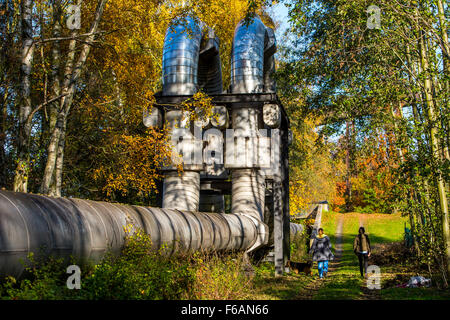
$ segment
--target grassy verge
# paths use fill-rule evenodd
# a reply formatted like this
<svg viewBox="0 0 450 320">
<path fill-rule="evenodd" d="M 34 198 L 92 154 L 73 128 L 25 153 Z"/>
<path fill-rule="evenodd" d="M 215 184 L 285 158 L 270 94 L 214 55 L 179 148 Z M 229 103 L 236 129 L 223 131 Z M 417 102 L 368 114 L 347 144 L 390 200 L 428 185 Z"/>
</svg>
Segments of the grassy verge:
<svg viewBox="0 0 450 320">
<path fill-rule="evenodd" d="M 126 300 L 191 299 L 248 299 L 253 291 L 252 277 L 244 272 L 245 262 L 242 253 L 238 253 L 223 255 L 197 252 L 180 256 L 167 257 L 164 252 L 164 248 L 158 252 L 151 250 L 151 241 L 149 236 L 139 231 L 127 238 L 127 243 L 120 256 L 107 254 L 100 263 L 91 266 L 85 265 L 81 266 L 80 289 L 68 289 L 66 283 L 69 276 L 66 272 L 67 265 L 74 264 L 52 259 L 44 264 L 35 263 L 26 270 L 27 275 L 20 281 L 10 277 L 0 283 L 0 299 L 7 300 Z"/>
<path fill-rule="evenodd" d="M 250 299 L 263 300 L 284 300 L 295 299 L 299 294 L 301 292 L 307 289 L 309 284 L 314 280 L 311 276 L 300 274 L 290 273 L 292 274 L 286 274 L 282 277 L 274 277 L 274 266 L 270 263 L 264 263 L 256 268 L 256 275 L 253 281 L 254 285 L 254 290 Z"/>
<path fill-rule="evenodd" d="M 403 217 L 399 214 L 365 214 L 361 215 L 364 226 L 371 239 L 374 244 L 378 244 L 385 243 L 402 241 L 403 239 L 405 223 L 408 228 L 409 224 L 407 217 Z M 356 236 L 357 229 L 354 231 Z"/>
<path fill-rule="evenodd" d="M 332 243 L 334 245 L 336 239 L 335 236 L 335 232 L 337 227 L 337 223 L 340 214 L 330 211 L 323 211 L 322 216 L 321 222 L 321 226 L 324 230 L 324 233 L 329 236 Z"/>
</svg>

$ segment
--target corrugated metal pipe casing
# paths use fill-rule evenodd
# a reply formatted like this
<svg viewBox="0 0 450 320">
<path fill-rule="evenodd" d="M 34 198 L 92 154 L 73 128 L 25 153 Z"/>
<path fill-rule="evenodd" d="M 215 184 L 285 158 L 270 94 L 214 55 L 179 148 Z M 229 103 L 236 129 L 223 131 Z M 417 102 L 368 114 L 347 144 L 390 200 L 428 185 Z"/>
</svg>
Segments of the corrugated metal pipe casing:
<svg viewBox="0 0 450 320">
<path fill-rule="evenodd" d="M 304 229 L 303 225 L 294 223 L 290 223 L 290 240 L 293 241 L 297 235 L 301 235 Z"/>
<path fill-rule="evenodd" d="M 249 25 L 245 25 L 244 20 L 241 21 L 236 28 L 233 43 L 233 47 L 231 65 L 231 89 L 233 93 L 254 93 L 263 92 L 264 86 L 264 80 L 263 76 L 264 68 L 264 48 L 266 36 L 266 28 L 259 18 L 255 17 Z"/>
<path fill-rule="evenodd" d="M 162 168 L 165 169 L 163 185 L 163 200 L 162 207 L 164 208 L 194 211 L 198 211 L 199 207 L 200 187 L 200 170 L 203 166 L 196 165 L 184 166 L 183 172 L 178 172 L 176 164 L 174 163 L 166 168 Z M 189 157 L 194 155 L 195 149 L 198 145 L 195 140 L 195 138 L 188 129 L 189 125 L 189 115 L 184 114 L 181 110 L 171 110 L 166 113 L 166 120 L 170 129 L 180 131 L 175 136 L 172 130 L 172 138 L 175 138 L 182 133 L 183 141 L 177 142 L 177 146 L 173 145 L 173 151 L 175 156 L 177 147 Z"/>
<path fill-rule="evenodd" d="M 219 40 L 215 35 L 214 30 L 204 25 L 204 23 L 189 16 L 184 19 L 174 19 L 166 32 L 163 50 L 162 72 L 163 74 L 163 95 L 191 95 L 197 92 L 200 84 L 206 93 L 211 94 L 217 94 L 222 92 L 222 78 L 221 65 L 219 51 Z M 204 42 L 202 43 L 203 36 L 205 36 Z M 204 34 L 203 28 L 207 31 Z"/>
<path fill-rule="evenodd" d="M 232 212 L 250 217 L 253 219 L 258 228 L 258 238 L 255 244 L 247 251 L 251 251 L 263 245 L 267 244 L 269 235 L 269 231 L 268 227 L 264 222 L 265 185 L 265 178 L 259 169 L 234 169 L 232 172 Z"/>
<path fill-rule="evenodd" d="M 245 213 L 254 217 L 264 222 L 263 214 L 264 214 L 265 190 L 265 176 L 257 169 L 236 169 L 232 171 L 232 212 Z"/>
<path fill-rule="evenodd" d="M 78 199 L 54 198 L 37 195 L 0 191 L 0 276 L 10 275 L 19 277 L 23 271 L 24 267 L 20 260 L 26 261 L 28 253 L 32 252 L 37 256 L 75 257 L 80 262 L 98 262 L 109 248 L 117 254 L 124 245 L 125 226 L 142 229 L 151 236 L 153 249 L 159 248 L 164 243 L 168 244 L 168 255 L 179 251 L 200 250 L 244 250 L 253 246 L 258 237 L 258 227 L 251 218 L 243 215 L 194 212 L 116 204 Z"/>
<path fill-rule="evenodd" d="M 179 173 L 176 171 L 167 171 L 165 175 L 163 183 L 163 202 L 162 206 L 163 208 L 193 211 L 198 211 L 199 207 L 200 191 L 200 171 L 184 171 Z"/>
<path fill-rule="evenodd" d="M 175 19 L 167 30 L 164 43 L 163 52 L 162 68 L 163 78 L 163 95 L 187 95 L 194 94 L 197 90 L 198 78 L 197 80 L 198 69 L 199 51 L 201 42 L 202 34 L 200 27 L 196 21 L 191 16 L 184 19 Z"/>
</svg>

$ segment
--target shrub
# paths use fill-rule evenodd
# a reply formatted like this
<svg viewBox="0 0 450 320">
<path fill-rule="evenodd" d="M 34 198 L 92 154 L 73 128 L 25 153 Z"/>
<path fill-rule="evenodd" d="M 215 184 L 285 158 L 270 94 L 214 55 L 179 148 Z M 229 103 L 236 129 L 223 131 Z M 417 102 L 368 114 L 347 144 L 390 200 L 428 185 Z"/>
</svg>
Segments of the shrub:
<svg viewBox="0 0 450 320">
<path fill-rule="evenodd" d="M 216 300 L 228 300 L 247 299 L 250 295 L 253 286 L 252 279 L 254 277 L 245 273 L 246 264 L 243 253 L 222 254 L 214 253 L 209 254 L 198 252 L 193 254 L 192 258 L 193 262 L 192 267 L 195 271 L 195 279 L 191 287 L 184 296 L 183 298 L 195 300 L 199 299 Z"/>
<path fill-rule="evenodd" d="M 299 262 L 303 262 L 308 260 L 309 258 L 308 251 L 309 237 L 307 231 L 307 227 L 305 226 L 303 231 L 301 234 L 297 234 L 291 242 L 290 249 L 290 260 L 292 261 Z"/>
<path fill-rule="evenodd" d="M 110 252 L 96 265 L 86 265 L 82 267 L 81 284 L 81 290 L 71 290 L 67 288 L 66 283 L 68 276 L 66 272 L 67 264 L 63 259 L 49 259 L 44 263 L 34 262 L 33 255 L 29 257 L 32 266 L 26 269 L 26 276 L 19 281 L 10 276 L 0 285 L 0 299 L 7 299 L 46 300 L 59 299 L 84 300 L 109 299 L 130 299 L 135 300 L 150 299 L 245 299 L 251 291 L 252 285 L 252 278 L 244 273 L 244 258 L 242 253 L 225 254 L 196 252 L 168 257 L 166 253 L 167 246 L 157 251 L 151 249 L 151 238 L 141 230 L 137 230 L 134 234 L 127 236 L 125 245 L 120 255 L 115 255 Z M 69 264 L 77 264 L 73 261 Z"/>
<path fill-rule="evenodd" d="M 358 206 L 354 208 L 354 211 L 358 213 L 369 214 L 374 212 L 374 209 L 370 206 L 362 207 Z"/>
<path fill-rule="evenodd" d="M 82 282 L 82 290 L 79 290 L 80 294 L 77 298 L 86 299 L 130 299 L 134 300 L 145 299 L 179 299 L 184 290 L 191 285 L 194 279 L 194 274 L 187 261 L 177 257 L 166 257 L 164 253 L 164 247 L 158 251 L 151 250 L 151 237 L 139 230 L 134 234 L 128 237 L 121 255 L 115 256 L 109 252 L 101 262 L 95 266 Z"/>
<path fill-rule="evenodd" d="M 63 259 L 56 259 L 51 256 L 45 264 L 35 261 L 33 254 L 29 254 L 28 259 L 31 266 L 26 268 L 24 272 L 24 280 L 18 281 L 13 277 L 10 276 L 6 278 L 0 286 L 0 299 L 25 300 L 45 300 L 60 299 L 64 291 L 68 290 L 65 285 L 67 275 L 62 267 L 63 263 Z"/>
</svg>

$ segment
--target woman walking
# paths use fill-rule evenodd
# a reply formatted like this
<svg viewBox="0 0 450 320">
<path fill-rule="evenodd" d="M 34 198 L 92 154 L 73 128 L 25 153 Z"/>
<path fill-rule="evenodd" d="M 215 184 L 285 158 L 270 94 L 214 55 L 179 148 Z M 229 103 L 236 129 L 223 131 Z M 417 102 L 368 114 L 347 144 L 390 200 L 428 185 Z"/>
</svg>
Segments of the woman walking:
<svg viewBox="0 0 450 320">
<path fill-rule="evenodd" d="M 360 227 L 357 235 L 354 241 L 354 244 L 353 249 L 356 255 L 358 256 L 360 269 L 361 277 L 363 277 L 367 276 L 368 258 L 369 256 L 370 258 L 371 250 L 370 241 L 368 236 L 369 235 L 365 234 L 365 230 L 364 227 Z"/>
<path fill-rule="evenodd" d="M 318 228 L 318 235 L 314 239 L 311 249 L 313 261 L 317 261 L 318 267 L 319 276 L 322 280 L 322 278 L 327 275 L 328 269 L 328 261 L 334 259 L 334 255 L 331 251 L 332 246 L 329 237 L 325 235 L 322 228 Z"/>
</svg>

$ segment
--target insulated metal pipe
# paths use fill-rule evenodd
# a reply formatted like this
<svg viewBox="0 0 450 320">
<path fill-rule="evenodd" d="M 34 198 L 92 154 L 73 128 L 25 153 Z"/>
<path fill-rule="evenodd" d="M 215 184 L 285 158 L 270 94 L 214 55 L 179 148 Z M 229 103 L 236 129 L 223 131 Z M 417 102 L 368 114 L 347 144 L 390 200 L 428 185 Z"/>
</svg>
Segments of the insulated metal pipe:
<svg viewBox="0 0 450 320">
<path fill-rule="evenodd" d="M 163 71 L 163 95 L 175 95 L 180 94 L 191 95 L 198 91 L 198 67 L 200 44 L 201 46 L 202 32 L 200 26 L 192 17 L 188 17 L 183 20 L 175 19 L 167 30 L 163 50 L 162 73 Z M 198 171 L 185 171 L 178 173 L 176 164 L 174 163 L 165 174 L 163 185 L 163 208 L 174 208 L 182 210 L 188 210 L 197 211 L 199 203 L 200 177 Z M 185 116 L 181 111 L 177 110 L 166 112 L 166 119 L 172 131 L 185 127 L 189 127 L 189 125 L 181 125 Z M 183 136 L 183 141 L 176 142 L 183 150 L 193 146 L 193 138 L 186 129 L 186 136 Z"/>
<path fill-rule="evenodd" d="M 173 158 L 171 164 L 164 168 L 163 195 L 162 207 L 181 210 L 198 211 L 199 206 L 200 184 L 200 171 L 203 167 L 202 163 L 195 163 L 192 159 L 200 151 L 195 148 L 201 148 L 196 138 L 190 133 L 189 115 L 179 110 L 166 111 L 166 120 L 171 131 L 172 146 Z M 183 165 L 183 172 L 178 172 L 177 164 L 183 161 L 186 157 L 192 160 L 189 165 Z M 179 141 L 180 137 L 183 140 Z"/>
<path fill-rule="evenodd" d="M 167 29 L 163 49 L 162 72 L 163 95 L 189 95 L 193 94 L 197 91 L 198 77 L 197 79 L 198 69 L 199 53 L 202 35 L 201 28 L 194 18 L 190 17 L 183 19 L 175 19 Z"/>
<path fill-rule="evenodd" d="M 265 177 L 254 160 L 257 153 L 259 130 L 262 123 L 262 116 L 257 108 L 250 105 L 241 104 L 238 108 L 234 108 L 232 112 L 232 125 L 235 138 L 242 144 L 245 140 L 245 145 L 235 147 L 236 151 L 246 153 L 244 157 L 239 156 L 240 162 L 245 159 L 244 163 L 234 164 L 232 171 L 232 211 L 253 217 L 260 225 L 258 242 L 249 250 L 253 250 L 267 244 L 269 235 L 268 227 L 264 223 Z M 265 41 L 267 37 L 267 29 L 259 18 L 255 17 L 247 26 L 242 20 L 236 28 L 234 37 L 231 64 L 231 92 L 236 93 L 251 93 L 264 92 L 264 57 Z"/>
<path fill-rule="evenodd" d="M 169 171 L 165 173 L 163 185 L 163 199 L 162 208 L 173 209 L 192 211 L 198 211 L 199 207 L 200 189 L 200 173 L 197 171 L 184 171 L 179 173 L 176 171 Z"/>
<path fill-rule="evenodd" d="M 263 76 L 264 66 L 264 48 L 267 31 L 265 26 L 259 18 L 255 17 L 248 26 L 243 19 L 236 28 L 233 43 L 231 66 L 231 91 L 234 93 L 252 93 L 263 92 L 264 86 L 264 80 Z"/>
<path fill-rule="evenodd" d="M 0 191 L 0 277 L 8 275 L 19 277 L 25 268 L 21 261 L 26 261 L 29 253 L 33 252 L 37 258 L 52 255 L 66 258 L 73 256 L 79 262 L 98 262 L 109 249 L 118 254 L 124 243 L 126 233 L 123 227 L 140 228 L 150 235 L 152 242 L 152 248 L 156 250 L 164 244 L 168 245 L 167 254 L 199 250 L 245 250 L 252 247 L 258 238 L 258 228 L 253 219 L 244 215 L 196 212 L 116 204 L 79 199 L 55 198 L 38 195 L 4 191 Z"/>
<path fill-rule="evenodd" d="M 265 186 L 265 178 L 259 169 L 234 169 L 232 172 L 232 212 L 240 213 L 244 213 L 260 221 L 264 221 Z"/>
<path fill-rule="evenodd" d="M 193 95 L 199 90 L 199 86 L 209 94 L 222 93 L 222 79 L 219 49 L 219 42 L 212 29 L 190 16 L 184 19 L 175 19 L 167 30 L 163 50 L 163 61 L 162 65 L 163 73 L 163 95 Z M 204 169 L 202 159 L 196 159 L 196 155 L 201 154 L 202 143 L 190 132 L 184 129 L 181 141 L 173 141 L 174 147 L 183 150 L 185 156 L 194 160 L 187 164 L 183 160 L 183 172 L 177 173 L 177 164 L 174 163 L 166 168 L 166 176 L 163 183 L 163 208 L 174 208 L 184 210 L 198 211 L 200 198 L 200 171 Z M 190 124 L 182 125 L 182 112 L 178 110 L 173 110 L 166 113 L 166 118 L 172 131 L 172 139 L 175 131 L 182 127 L 190 128 Z M 207 33 L 202 32 L 206 29 Z"/>
<path fill-rule="evenodd" d="M 231 67 L 231 92 L 237 93 L 275 92 L 275 83 L 272 76 L 275 70 L 274 54 L 276 50 L 276 42 L 273 30 L 265 27 L 259 17 L 255 17 L 247 26 L 242 20 L 236 28 L 233 43 Z M 260 221 L 264 221 L 265 181 L 264 173 L 255 165 L 251 165 L 248 160 L 256 153 L 259 145 L 258 138 L 258 129 L 262 127 L 262 120 L 263 116 L 258 108 L 243 104 L 237 108 L 233 108 L 232 121 L 236 139 L 246 138 L 246 147 L 236 152 L 246 152 L 245 161 L 241 168 L 233 167 L 232 172 L 232 212 L 244 212 Z M 252 249 L 267 244 L 269 232 L 265 224 L 260 230 L 261 237 Z M 290 224 L 291 238 L 302 230 L 302 225 Z M 276 119 L 269 119 L 270 126 L 275 128 L 279 125 Z"/>
</svg>

